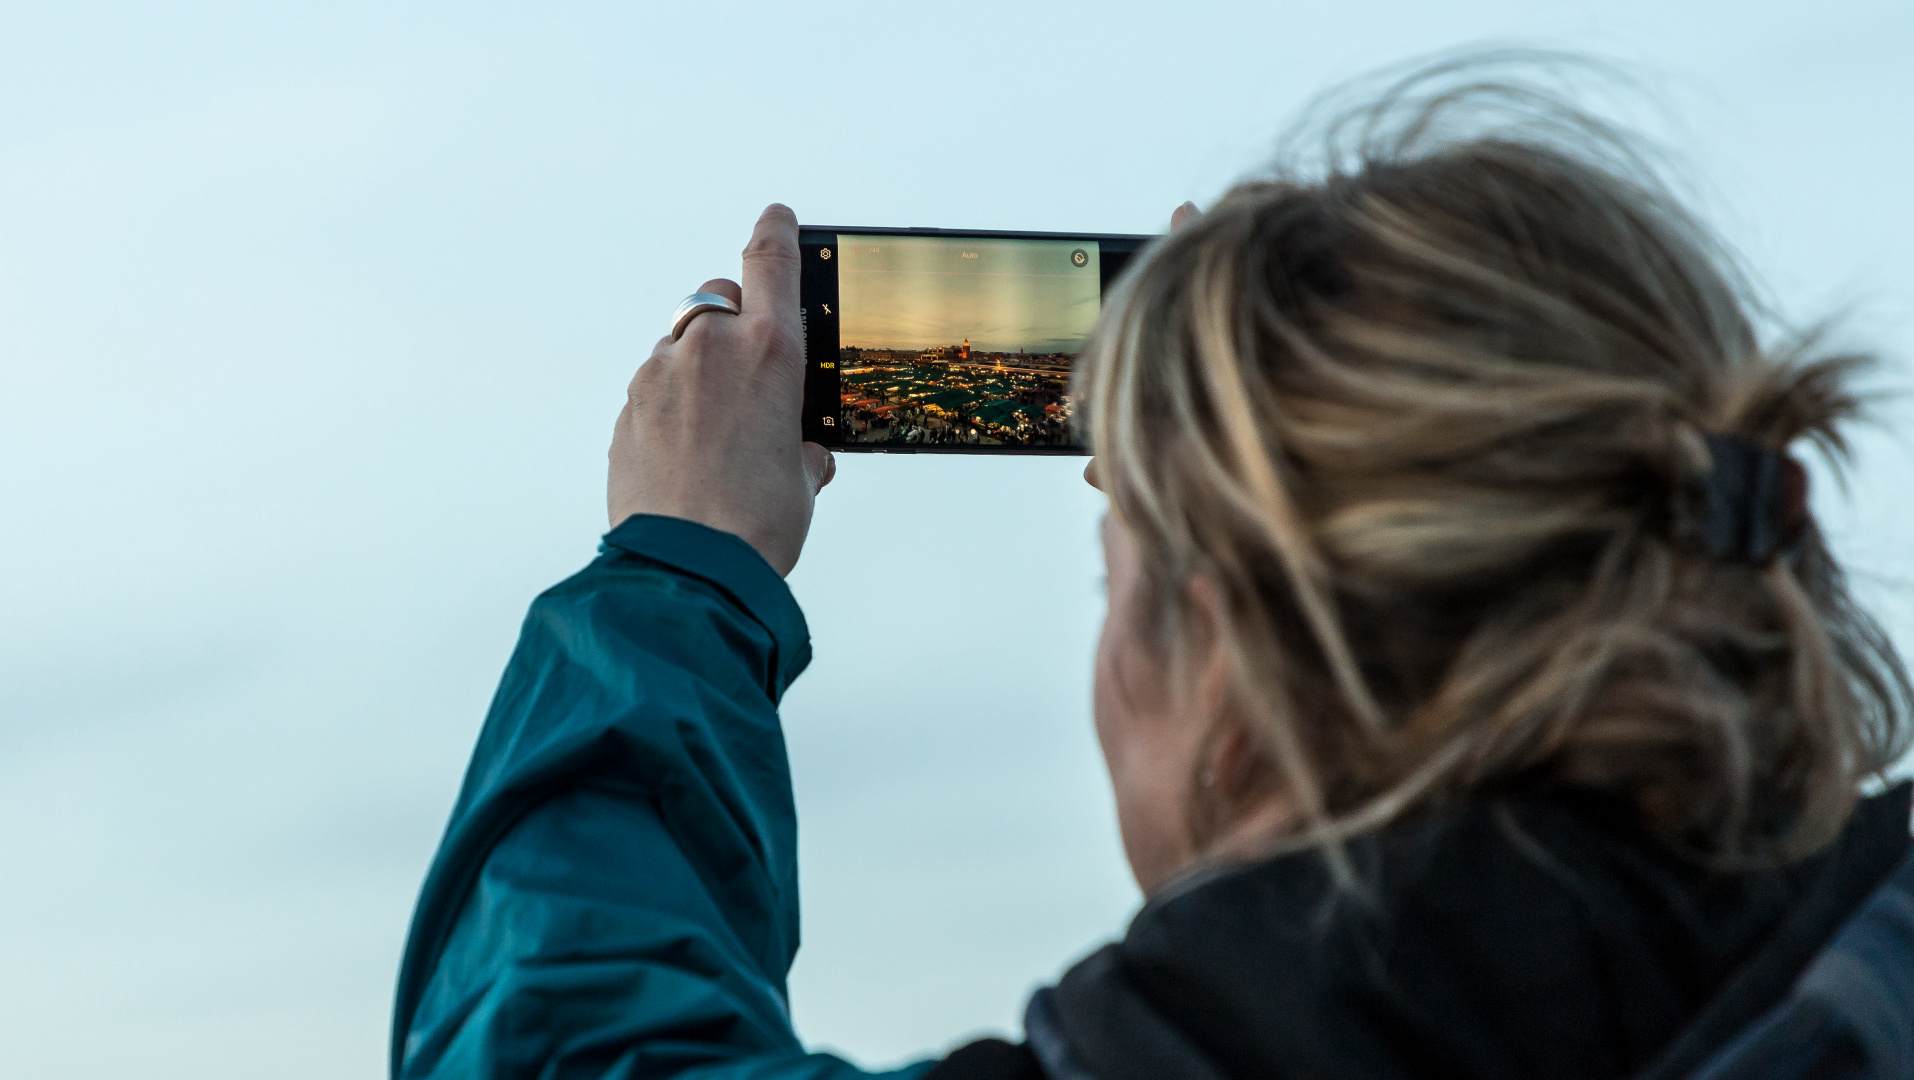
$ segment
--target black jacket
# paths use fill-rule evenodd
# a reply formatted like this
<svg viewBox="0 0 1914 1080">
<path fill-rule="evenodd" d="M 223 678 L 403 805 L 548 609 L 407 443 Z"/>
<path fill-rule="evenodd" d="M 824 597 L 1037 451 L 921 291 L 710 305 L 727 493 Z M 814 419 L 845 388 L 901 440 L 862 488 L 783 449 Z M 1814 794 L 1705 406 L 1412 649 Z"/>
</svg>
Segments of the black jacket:
<svg viewBox="0 0 1914 1080">
<path fill-rule="evenodd" d="M 1031 1002 L 1028 1044 L 972 1043 L 938 1065 L 927 1080 L 1050 1076 L 1054 1080 L 1200 1080 L 1243 1077 L 1675 1078 L 1691 1075 L 1786 997 L 1808 964 L 1908 856 L 1910 789 L 1905 785 L 1864 802 L 1837 843 L 1814 858 L 1783 868 L 1732 874 L 1709 873 L 1658 844 L 1614 804 L 1592 797 L 1532 797 L 1480 802 L 1392 828 L 1354 848 L 1370 897 L 1337 896 L 1319 857 L 1305 852 L 1209 874 L 1153 900 L 1135 919 L 1125 939 L 1090 956 Z"/>
</svg>

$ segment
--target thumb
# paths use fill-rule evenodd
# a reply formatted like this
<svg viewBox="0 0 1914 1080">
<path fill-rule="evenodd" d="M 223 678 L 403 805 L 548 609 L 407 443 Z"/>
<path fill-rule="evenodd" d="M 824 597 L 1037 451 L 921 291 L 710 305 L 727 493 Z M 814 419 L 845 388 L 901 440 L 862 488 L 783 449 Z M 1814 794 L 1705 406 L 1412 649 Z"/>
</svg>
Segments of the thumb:
<svg viewBox="0 0 1914 1080">
<path fill-rule="evenodd" d="M 804 442 L 802 446 L 803 466 L 807 481 L 814 495 L 834 479 L 836 468 L 834 455 L 822 445 L 812 442 Z"/>
</svg>

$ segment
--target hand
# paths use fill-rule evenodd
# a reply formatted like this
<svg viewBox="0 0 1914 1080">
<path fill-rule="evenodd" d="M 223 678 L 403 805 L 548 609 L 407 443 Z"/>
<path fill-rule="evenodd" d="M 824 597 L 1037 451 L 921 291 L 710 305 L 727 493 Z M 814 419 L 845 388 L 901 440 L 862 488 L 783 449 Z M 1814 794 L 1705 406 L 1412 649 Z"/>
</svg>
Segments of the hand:
<svg viewBox="0 0 1914 1080">
<path fill-rule="evenodd" d="M 612 527 L 639 513 L 679 517 L 740 536 L 782 576 L 796 565 L 810 524 L 815 494 L 834 477 L 835 461 L 823 446 L 801 441 L 801 416 L 804 368 L 799 319 L 800 259 L 796 218 L 789 208 L 775 204 L 764 211 L 743 254 L 743 287 L 725 278 L 708 281 L 695 291 L 722 294 L 739 305 L 741 315 L 710 311 L 693 318 L 679 340 L 662 339 L 633 378 L 609 450 L 608 510 Z"/>
</svg>

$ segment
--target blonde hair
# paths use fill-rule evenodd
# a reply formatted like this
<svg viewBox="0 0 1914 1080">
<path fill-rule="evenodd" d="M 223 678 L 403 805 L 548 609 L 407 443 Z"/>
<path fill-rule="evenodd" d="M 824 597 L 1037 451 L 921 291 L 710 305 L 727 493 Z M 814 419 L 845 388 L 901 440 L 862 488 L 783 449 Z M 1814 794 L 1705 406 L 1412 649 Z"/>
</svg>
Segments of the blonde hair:
<svg viewBox="0 0 1914 1080">
<path fill-rule="evenodd" d="M 1820 848 L 1841 830 L 1863 785 L 1907 749 L 1909 682 L 1882 630 L 1851 602 L 1840 571 L 1810 519 L 1785 553 L 1762 561 L 1717 558 L 1692 542 L 1693 490 L 1710 469 L 1707 435 L 1729 435 L 1781 450 L 1807 439 L 1838 460 L 1864 355 L 1820 353 L 1813 335 L 1764 349 L 1748 289 L 1721 247 L 1675 202 L 1629 142 L 1551 94 L 1502 82 L 1472 82 L 1465 62 L 1418 73 L 1333 127 L 1322 169 L 1239 184 L 1196 222 L 1158 243 L 1118 286 L 1085 353 L 1075 388 L 1106 492 L 1141 546 L 1151 608 L 1168 655 L 1184 632 L 1190 576 L 1208 576 L 1224 600 L 1234 709 L 1257 741 L 1257 765 L 1244 785 L 1282 790 L 1303 823 L 1294 843 L 1320 844 L 1342 868 L 1340 841 L 1447 800 L 1535 783 L 1595 790 L 1626 798 L 1656 835 L 1713 864 L 1792 859 Z"/>
</svg>

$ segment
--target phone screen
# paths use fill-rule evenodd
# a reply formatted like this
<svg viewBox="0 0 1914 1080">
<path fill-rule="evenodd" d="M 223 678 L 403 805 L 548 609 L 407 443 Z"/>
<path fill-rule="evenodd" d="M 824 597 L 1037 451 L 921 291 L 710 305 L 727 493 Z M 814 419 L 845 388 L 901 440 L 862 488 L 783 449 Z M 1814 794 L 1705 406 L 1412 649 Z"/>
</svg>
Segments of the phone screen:
<svg viewBox="0 0 1914 1080">
<path fill-rule="evenodd" d="M 1050 234 L 970 233 L 939 230 L 891 231 L 805 227 L 799 237 L 804 264 L 801 312 L 807 346 L 805 438 L 845 450 L 971 453 L 1083 453 L 1074 429 L 1069 387 L 1073 364 L 1098 316 L 1104 290 L 1148 237 Z"/>
</svg>

